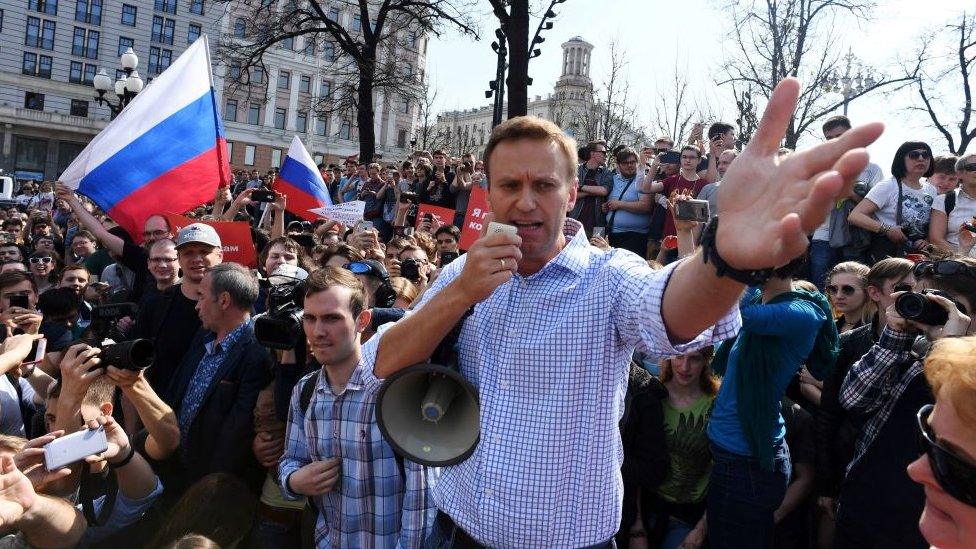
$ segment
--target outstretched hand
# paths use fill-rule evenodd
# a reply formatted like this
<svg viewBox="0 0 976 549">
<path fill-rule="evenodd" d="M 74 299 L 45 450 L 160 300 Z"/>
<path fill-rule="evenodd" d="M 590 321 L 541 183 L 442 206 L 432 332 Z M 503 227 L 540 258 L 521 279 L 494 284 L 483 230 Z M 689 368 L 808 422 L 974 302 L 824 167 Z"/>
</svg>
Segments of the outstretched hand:
<svg viewBox="0 0 976 549">
<path fill-rule="evenodd" d="M 794 77 L 781 81 L 771 96 L 759 126 L 751 141 L 729 168 L 718 191 L 719 224 L 716 243 L 718 252 L 729 265 L 740 270 L 759 269 L 782 266 L 803 253 L 808 245 L 807 235 L 815 230 L 826 217 L 836 199 L 847 195 L 868 161 L 868 152 L 863 148 L 876 140 L 883 131 L 883 123 L 872 123 L 854 128 L 838 138 L 790 155 L 781 161 L 777 160 L 777 153 L 797 103 L 800 90 L 799 83 Z"/>
</svg>

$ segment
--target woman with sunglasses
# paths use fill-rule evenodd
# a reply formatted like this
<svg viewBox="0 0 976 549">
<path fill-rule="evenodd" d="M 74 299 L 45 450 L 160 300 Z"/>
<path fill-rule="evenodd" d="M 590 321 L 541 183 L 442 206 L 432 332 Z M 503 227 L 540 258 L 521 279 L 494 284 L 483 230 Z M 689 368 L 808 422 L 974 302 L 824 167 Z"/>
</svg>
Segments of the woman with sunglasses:
<svg viewBox="0 0 976 549">
<path fill-rule="evenodd" d="M 976 154 L 970 154 L 962 157 L 957 161 L 955 167 L 960 183 L 959 188 L 951 190 L 935 199 L 933 203 L 929 233 L 929 239 L 932 244 L 946 251 L 958 253 L 963 253 L 964 242 L 961 242 L 961 237 L 967 237 L 971 244 L 976 218 Z M 969 235 L 960 234 L 969 230 Z"/>
<path fill-rule="evenodd" d="M 976 538 L 976 379 L 973 375 L 973 365 L 976 360 L 976 337 L 942 339 L 936 343 L 925 360 L 925 376 L 935 396 L 935 405 L 925 405 L 918 413 L 921 456 L 908 466 L 908 474 L 912 480 L 923 485 L 925 493 L 925 507 L 919 522 L 919 528 L 929 545 L 943 549 L 960 549 L 972 547 Z"/>
<path fill-rule="evenodd" d="M 969 315 L 976 303 L 976 260 L 967 258 L 920 262 L 914 267 L 913 274 L 929 305 L 946 311 L 946 321 L 940 325 L 931 325 L 903 318 L 893 304 L 886 312 L 886 325 L 879 340 L 849 371 L 840 391 L 840 404 L 862 422 L 854 457 L 849 465 L 839 496 L 835 547 L 923 547 L 924 543 L 916 522 L 925 504 L 925 493 L 905 475 L 905 468 L 919 456 L 913 443 L 917 437 L 916 415 L 919 409 L 934 402 L 933 392 L 924 376 L 921 355 L 925 355 L 929 345 L 945 338 L 973 335 L 976 328 Z M 900 292 L 893 295 L 897 303 Z"/>
<path fill-rule="evenodd" d="M 34 280 L 37 287 L 38 296 L 56 285 L 56 273 L 58 270 L 60 261 L 56 252 L 43 250 L 37 250 L 28 258 L 28 264 L 31 275 Z"/>
<path fill-rule="evenodd" d="M 873 234 L 868 254 L 872 263 L 888 257 L 902 257 L 909 249 L 922 249 L 927 245 L 928 229 L 931 206 L 938 193 L 934 186 L 920 180 L 933 174 L 932 151 L 928 144 L 921 142 L 906 142 L 899 147 L 893 160 L 891 169 L 892 177 L 879 183 L 870 189 L 865 197 L 851 212 L 847 220 L 852 224 Z"/>
<path fill-rule="evenodd" d="M 852 261 L 838 263 L 828 274 L 825 291 L 835 310 L 842 314 L 836 319 L 838 333 L 843 333 L 861 326 L 870 321 L 875 311 L 874 304 L 868 297 L 866 289 L 866 280 L 869 270 L 868 266 Z"/>
</svg>

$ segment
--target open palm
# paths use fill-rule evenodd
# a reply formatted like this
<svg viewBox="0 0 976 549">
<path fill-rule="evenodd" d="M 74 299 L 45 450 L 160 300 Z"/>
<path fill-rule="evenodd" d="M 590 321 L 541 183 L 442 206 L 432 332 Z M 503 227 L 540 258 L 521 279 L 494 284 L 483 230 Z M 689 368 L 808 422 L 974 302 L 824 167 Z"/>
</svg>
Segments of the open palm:
<svg viewBox="0 0 976 549">
<path fill-rule="evenodd" d="M 875 141 L 883 131 L 882 123 L 872 123 L 852 129 L 839 138 L 793 154 L 780 161 L 776 157 L 799 96 L 799 81 L 790 77 L 782 81 L 773 92 L 758 128 L 749 144 L 730 166 L 718 189 L 718 206 L 720 221 L 717 237 L 717 250 L 729 265 L 740 270 L 748 270 L 782 266 L 803 253 L 808 245 L 807 235 L 822 223 L 837 198 L 847 194 L 869 160 L 865 147 Z"/>
<path fill-rule="evenodd" d="M 12 457 L 5 456 L 0 459 L 0 527 L 6 527 L 17 522 L 24 513 L 32 507 L 36 496 L 34 489 L 27 477 L 17 468 Z"/>
</svg>

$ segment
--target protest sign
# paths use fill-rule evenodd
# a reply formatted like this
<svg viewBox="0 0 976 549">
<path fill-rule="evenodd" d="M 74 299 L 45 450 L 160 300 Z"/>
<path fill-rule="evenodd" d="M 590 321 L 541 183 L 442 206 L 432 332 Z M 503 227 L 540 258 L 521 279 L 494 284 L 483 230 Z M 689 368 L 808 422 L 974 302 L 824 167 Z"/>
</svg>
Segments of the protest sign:
<svg viewBox="0 0 976 549">
<path fill-rule="evenodd" d="M 460 249 L 465 250 L 469 249 L 473 243 L 481 236 L 484 221 L 489 211 L 486 191 L 479 186 L 474 186 L 471 190 L 468 207 L 461 230 L 461 236 L 459 244 Z"/>
<path fill-rule="evenodd" d="M 364 214 L 365 202 L 357 200 L 320 208 L 310 209 L 309 211 L 317 215 L 343 224 L 348 226 L 352 226 L 363 219 Z"/>
<path fill-rule="evenodd" d="M 250 225 L 246 222 L 198 220 L 175 214 L 167 214 L 166 217 L 174 235 L 178 233 L 180 229 L 194 223 L 203 223 L 214 228 L 220 238 L 223 250 L 223 261 L 238 263 L 249 268 L 257 268 L 257 258 Z"/>
<path fill-rule="evenodd" d="M 426 214 L 431 214 L 432 218 L 438 221 L 442 225 L 452 225 L 454 218 L 454 210 L 449 208 L 442 207 L 424 203 L 418 205 L 416 228 L 420 229 L 423 220 Z"/>
</svg>

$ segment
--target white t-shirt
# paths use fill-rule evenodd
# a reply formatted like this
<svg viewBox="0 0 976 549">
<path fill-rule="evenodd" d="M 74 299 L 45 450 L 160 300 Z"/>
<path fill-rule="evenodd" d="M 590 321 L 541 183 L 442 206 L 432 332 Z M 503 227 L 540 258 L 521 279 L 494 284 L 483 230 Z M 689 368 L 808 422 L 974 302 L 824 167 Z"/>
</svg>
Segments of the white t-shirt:
<svg viewBox="0 0 976 549">
<path fill-rule="evenodd" d="M 910 239 L 927 238 L 930 213 L 933 201 L 938 194 L 936 188 L 930 184 L 922 181 L 921 189 L 917 190 L 902 184 L 902 221 L 900 225 L 909 229 L 910 234 L 906 234 Z M 879 222 L 894 226 L 899 226 L 897 220 L 898 184 L 894 177 L 881 182 L 869 190 L 865 198 L 875 204 L 878 208 L 874 215 Z"/>
<path fill-rule="evenodd" d="M 26 433 L 17 390 L 8 376 L 0 374 L 0 434 L 24 437 Z M 34 396 L 33 388 L 22 378 L 15 378 L 19 385 L 25 402 L 32 403 Z"/>
<path fill-rule="evenodd" d="M 957 192 L 956 203 L 953 210 L 949 215 L 946 236 L 946 241 L 953 246 L 959 248 L 959 230 L 962 224 L 967 222 L 971 222 L 976 213 L 976 198 L 970 196 L 960 188 L 956 191 L 949 192 Z M 932 209 L 945 213 L 945 195 L 941 195 L 936 198 L 932 205 Z"/>
<path fill-rule="evenodd" d="M 883 173 L 880 167 L 876 164 L 872 163 L 868 164 L 858 177 L 857 182 L 864 182 L 869 190 L 879 183 L 883 178 Z M 815 231 L 812 236 L 812 240 L 830 241 L 830 236 L 829 228 L 830 226 L 830 214 L 824 221 Z"/>
</svg>

